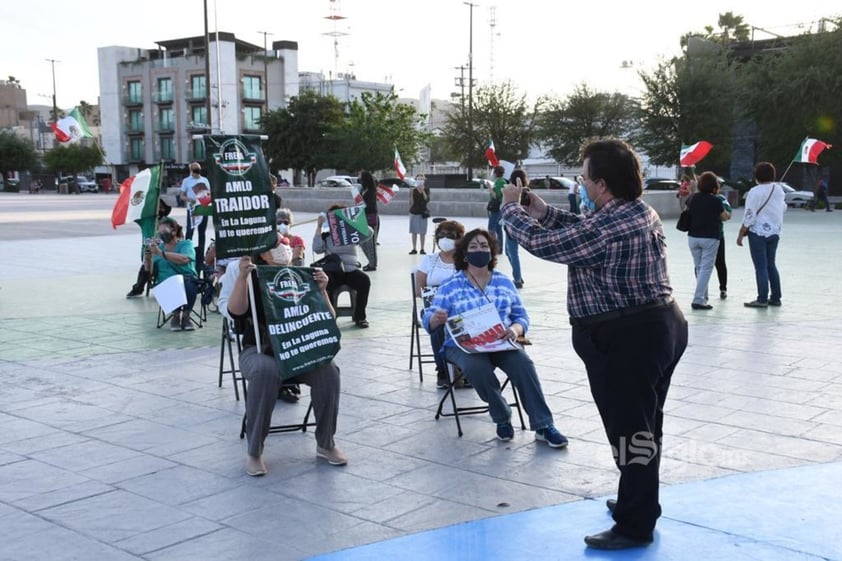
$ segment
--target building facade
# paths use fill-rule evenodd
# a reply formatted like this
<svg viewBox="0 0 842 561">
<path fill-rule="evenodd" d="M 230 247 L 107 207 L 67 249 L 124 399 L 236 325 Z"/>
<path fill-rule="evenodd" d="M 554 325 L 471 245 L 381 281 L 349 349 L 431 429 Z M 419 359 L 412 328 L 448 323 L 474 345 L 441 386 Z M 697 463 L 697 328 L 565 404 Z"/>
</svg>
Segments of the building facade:
<svg viewBox="0 0 842 561">
<path fill-rule="evenodd" d="M 239 40 L 231 33 L 211 33 L 207 58 L 203 35 L 158 42 L 157 50 L 115 46 L 98 48 L 102 146 L 109 164 L 114 166 L 118 180 L 133 174 L 143 165 L 164 162 L 171 183 L 185 176 L 188 162 L 205 159 L 203 134 L 261 134 L 259 120 L 267 111 L 285 107 L 289 98 L 298 95 L 298 44 L 292 41 L 274 41 L 270 50 Z"/>
</svg>

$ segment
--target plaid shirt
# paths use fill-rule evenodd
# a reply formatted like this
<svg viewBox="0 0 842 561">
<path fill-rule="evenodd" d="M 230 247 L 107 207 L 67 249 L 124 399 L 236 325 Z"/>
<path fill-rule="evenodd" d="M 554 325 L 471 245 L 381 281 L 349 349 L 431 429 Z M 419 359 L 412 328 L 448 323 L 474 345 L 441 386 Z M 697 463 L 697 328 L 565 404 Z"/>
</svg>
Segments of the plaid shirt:
<svg viewBox="0 0 842 561">
<path fill-rule="evenodd" d="M 429 332 L 430 320 L 436 309 L 444 309 L 449 317 L 479 308 L 490 302 L 495 306 L 503 324 L 507 328 L 514 323 L 522 324 L 524 335 L 529 329 L 529 318 L 518 292 L 509 278 L 497 271 L 493 271 L 491 279 L 485 288 L 484 292 L 476 288 L 469 280 L 464 271 L 457 271 L 453 276 L 439 287 L 431 305 L 424 311 L 423 320 L 424 328 Z M 453 340 L 445 330 L 446 335 L 445 346 L 455 346 Z"/>
<path fill-rule="evenodd" d="M 586 217 L 548 206 L 547 215 L 540 221 L 530 217 L 522 207 L 513 203 L 506 204 L 502 210 L 507 232 L 525 249 L 539 258 L 568 265 L 568 312 L 571 317 L 580 318 L 649 303 L 672 294 L 667 270 L 665 237 L 659 216 L 652 208 L 641 200 L 628 201 L 614 199 L 608 202 L 593 215 Z"/>
</svg>

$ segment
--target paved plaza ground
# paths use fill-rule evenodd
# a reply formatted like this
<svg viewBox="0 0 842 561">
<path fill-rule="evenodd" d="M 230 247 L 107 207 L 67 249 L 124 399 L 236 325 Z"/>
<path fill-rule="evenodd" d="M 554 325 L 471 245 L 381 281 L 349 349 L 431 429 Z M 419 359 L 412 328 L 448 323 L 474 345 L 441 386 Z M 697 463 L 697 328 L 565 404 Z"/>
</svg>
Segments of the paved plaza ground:
<svg viewBox="0 0 842 561">
<path fill-rule="evenodd" d="M 565 307 L 566 269 L 521 252 L 525 282 L 522 295 L 532 320 L 530 349 L 558 428 L 570 438 L 569 448 L 559 451 L 534 442 L 533 432 L 517 430 L 513 442 L 498 442 L 487 414 L 463 419 L 464 436 L 459 439 L 453 419 L 433 420 L 439 394 L 429 364 L 422 384 L 416 370 L 408 370 L 410 331 L 409 272 L 420 256 L 409 256 L 408 218 L 383 215 L 379 271 L 373 272 L 367 331 L 340 317 L 343 348 L 337 358 L 344 380 L 337 440 L 351 461 L 339 469 L 316 459 L 313 432 L 271 435 L 266 444 L 267 477 L 251 478 L 244 473 L 245 443 L 238 438 L 244 404 L 235 399 L 230 376 L 218 387 L 221 316 L 212 313 L 203 329 L 177 333 L 155 328 L 157 306 L 152 298 L 124 299 L 139 266 L 139 229 L 131 223 L 112 231 L 109 219 L 115 195 L 36 195 L 0 193 L 0 477 L 0 561 L 129 560 L 170 561 L 356 559 L 585 559 L 583 536 L 611 526 L 601 501 L 615 492 L 617 476 L 581 362 L 572 350 Z M 691 311 L 693 267 L 685 236 L 666 220 L 669 266 L 676 297 L 690 323 L 690 345 L 675 374 L 667 405 L 662 469 L 664 513 L 653 548 L 619 555 L 633 559 L 842 559 L 837 532 L 842 456 L 842 214 L 789 209 L 778 255 L 783 287 L 783 307 L 755 310 L 741 305 L 756 296 L 749 251 L 734 244 L 742 208 L 727 225 L 728 299 L 712 299 L 713 311 Z M 277 403 L 276 422 L 300 420 L 307 405 L 306 396 L 299 404 Z M 462 403 L 476 399 L 472 390 L 459 391 Z M 465 218 L 466 227 L 484 226 L 483 219 Z M 314 226 L 301 226 L 301 236 L 310 241 Z M 183 224 L 184 208 L 172 212 Z M 511 271 L 503 257 L 499 269 Z"/>
</svg>

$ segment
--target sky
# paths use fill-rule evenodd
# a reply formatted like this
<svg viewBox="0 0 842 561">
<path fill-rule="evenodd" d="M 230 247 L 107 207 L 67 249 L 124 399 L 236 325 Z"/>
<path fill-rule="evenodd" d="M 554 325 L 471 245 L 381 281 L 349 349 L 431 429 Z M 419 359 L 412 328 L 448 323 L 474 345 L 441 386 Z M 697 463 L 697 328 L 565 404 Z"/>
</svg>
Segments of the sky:
<svg viewBox="0 0 842 561">
<path fill-rule="evenodd" d="M 788 36 L 816 29 L 818 19 L 842 16 L 842 8 L 827 7 L 828 3 L 772 2 L 765 0 L 710 0 L 696 4 L 664 0 L 569 2 L 554 0 L 474 0 L 473 8 L 461 0 L 278 0 L 250 2 L 227 0 L 207 0 L 210 29 L 233 33 L 240 39 L 262 47 L 266 31 L 269 44 L 275 40 L 297 41 L 299 48 L 299 71 L 354 73 L 359 80 L 393 83 L 400 97 L 418 98 L 421 89 L 430 84 L 433 99 L 446 99 L 459 90 L 456 81 L 463 65 L 467 85 L 469 52 L 473 55 L 473 76 L 478 87 L 493 82 L 510 81 L 531 99 L 543 95 L 562 97 L 584 82 L 594 90 L 635 94 L 641 91 L 636 69 L 651 71 L 661 61 L 680 53 L 680 36 L 716 24 L 720 13 L 732 11 L 757 29 L 755 39 L 771 38 L 767 31 Z M 105 46 L 156 48 L 155 42 L 203 34 L 203 0 L 148 0 L 134 4 L 96 0 L 30 0 L 20 5 L 9 0 L 0 5 L 0 80 L 13 75 L 27 91 L 28 104 L 52 104 L 52 63 L 46 59 L 54 59 L 57 103 L 61 109 L 70 109 L 82 100 L 95 105 L 99 91 L 97 48 Z M 326 18 L 333 13 L 345 17 L 336 23 Z"/>
</svg>

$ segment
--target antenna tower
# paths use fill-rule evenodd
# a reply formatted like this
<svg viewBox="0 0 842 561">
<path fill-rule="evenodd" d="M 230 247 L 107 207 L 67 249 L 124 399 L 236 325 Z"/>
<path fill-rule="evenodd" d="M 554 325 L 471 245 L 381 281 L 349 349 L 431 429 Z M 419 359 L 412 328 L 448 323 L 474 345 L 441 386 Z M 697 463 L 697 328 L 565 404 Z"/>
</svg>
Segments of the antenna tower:
<svg viewBox="0 0 842 561">
<path fill-rule="evenodd" d="M 340 31 L 338 27 L 340 23 L 347 18 L 341 15 L 340 4 L 339 0 L 329 0 L 329 4 L 330 8 L 329 15 L 324 18 L 331 21 L 333 25 L 332 31 L 322 34 L 333 38 L 334 54 L 334 65 L 333 80 L 338 79 L 339 42 L 339 38 L 348 35 L 348 32 Z"/>
<path fill-rule="evenodd" d="M 500 37 L 500 33 L 496 31 L 496 6 L 489 6 L 489 22 L 490 34 L 489 57 L 489 81 L 493 83 L 494 81 L 495 48 L 496 37 Z"/>
</svg>

